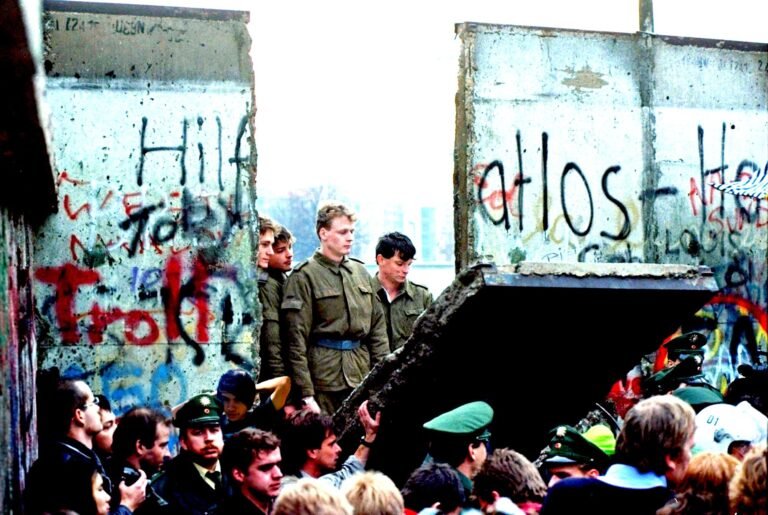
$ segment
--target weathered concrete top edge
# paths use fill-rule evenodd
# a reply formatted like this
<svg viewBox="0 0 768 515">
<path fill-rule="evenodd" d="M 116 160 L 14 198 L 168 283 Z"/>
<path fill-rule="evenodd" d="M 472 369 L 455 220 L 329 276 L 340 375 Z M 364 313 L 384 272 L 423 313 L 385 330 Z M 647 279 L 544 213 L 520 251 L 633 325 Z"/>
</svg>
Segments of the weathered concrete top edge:
<svg viewBox="0 0 768 515">
<path fill-rule="evenodd" d="M 642 37 L 660 40 L 670 45 L 683 46 L 690 46 L 747 51 L 768 51 L 768 43 L 715 39 L 692 37 L 676 36 L 643 32 L 633 32 L 635 33 L 601 31 L 537 26 L 509 25 L 480 22 L 461 22 L 455 24 L 455 33 L 460 34 L 465 31 L 476 32 L 483 30 L 504 30 L 534 32 L 539 32 L 541 36 L 555 36 L 559 34 L 572 34 L 604 36 L 627 39 L 636 39 Z"/>
<path fill-rule="evenodd" d="M 714 281 L 713 271 L 708 267 L 673 264 L 629 263 L 566 263 L 544 262 L 529 262 L 525 261 L 517 264 L 500 266 L 495 268 L 496 273 L 503 273 L 531 276 L 589 277 L 653 279 L 687 279 L 710 278 Z"/>
<path fill-rule="evenodd" d="M 147 5 L 135 5 L 116 3 L 85 2 L 68 0 L 44 0 L 44 10 L 49 11 L 86 13 L 141 16 L 174 17 L 193 19 L 228 21 L 241 21 L 246 24 L 250 18 L 250 12 L 244 11 L 165 6 Z"/>
</svg>

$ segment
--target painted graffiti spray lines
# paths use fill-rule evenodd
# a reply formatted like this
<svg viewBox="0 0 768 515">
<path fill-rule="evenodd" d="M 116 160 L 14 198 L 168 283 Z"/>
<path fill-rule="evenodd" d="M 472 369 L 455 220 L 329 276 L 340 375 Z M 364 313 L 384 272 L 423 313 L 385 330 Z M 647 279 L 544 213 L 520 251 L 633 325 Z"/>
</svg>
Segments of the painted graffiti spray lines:
<svg viewBox="0 0 768 515">
<path fill-rule="evenodd" d="M 185 272 L 181 255 L 169 258 L 163 271 L 153 268 L 140 273 L 137 268 L 133 268 L 132 291 L 146 291 L 151 287 L 159 288 L 159 295 L 139 295 L 139 302 L 162 300 L 165 336 L 168 342 L 182 340 L 195 350 L 195 364 L 202 364 L 204 353 L 200 344 L 210 342 L 209 325 L 216 320 L 211 307 L 214 295 L 221 299 L 221 312 L 226 315 L 223 321 L 230 336 L 235 337 L 247 326 L 255 322 L 251 316 L 250 293 L 241 284 L 241 274 L 231 265 L 209 269 L 200 258 L 196 259 L 190 265 L 191 271 Z M 76 313 L 78 295 L 83 295 L 81 287 L 90 286 L 108 293 L 110 288 L 104 288 L 100 272 L 67 263 L 59 267 L 40 267 L 35 272 L 35 278 L 42 283 L 51 285 L 55 292 L 51 297 L 57 326 L 64 344 L 76 344 L 82 339 L 77 320 L 87 318 L 90 322 L 86 329 L 88 343 L 99 344 L 104 341 L 104 334 L 110 326 L 119 321 L 123 323 L 123 339 L 129 345 L 149 345 L 161 340 L 161 327 L 156 317 L 158 311 L 151 309 L 127 308 L 115 306 L 105 307 L 98 301 L 94 301 L 86 314 Z M 189 319 L 196 315 L 191 333 L 181 318 Z M 238 317 L 233 314 L 234 296 L 238 298 Z M 182 313 L 184 303 L 191 303 L 193 310 Z"/>
<path fill-rule="evenodd" d="M 478 177 L 478 167 L 473 168 L 473 179 L 477 187 L 477 200 L 487 218 L 495 225 L 503 225 L 507 232 L 511 227 L 509 219 L 511 215 L 510 204 L 517 198 L 517 216 L 519 217 L 518 230 L 523 231 L 524 188 L 526 184 L 532 185 L 532 178 L 524 175 L 522 156 L 523 150 L 521 133 L 516 131 L 516 149 L 518 165 L 518 171 L 511 187 L 507 188 L 506 172 L 503 161 L 496 160 L 483 167 Z M 565 221 L 572 233 L 578 236 L 585 236 L 591 232 L 595 213 L 595 208 L 591 189 L 585 174 L 576 162 L 567 162 L 560 176 L 560 205 Z M 632 230 L 629 212 L 625 204 L 609 192 L 608 180 L 611 175 L 618 174 L 621 168 L 618 164 L 607 168 L 601 178 L 601 189 L 606 199 L 617 208 L 623 225 L 617 234 L 600 230 L 600 235 L 606 239 L 616 241 L 627 240 Z M 548 176 L 548 163 L 549 155 L 548 144 L 549 138 L 547 132 L 542 132 L 541 188 L 543 209 L 540 228 L 546 232 L 550 226 L 550 206 Z M 581 184 L 584 198 L 588 199 L 587 213 L 581 217 L 587 221 L 583 227 L 577 227 L 573 207 L 569 208 L 567 201 L 569 197 L 567 190 L 569 176 L 573 177 Z M 493 178 L 499 184 L 495 189 L 491 186 Z"/>
</svg>

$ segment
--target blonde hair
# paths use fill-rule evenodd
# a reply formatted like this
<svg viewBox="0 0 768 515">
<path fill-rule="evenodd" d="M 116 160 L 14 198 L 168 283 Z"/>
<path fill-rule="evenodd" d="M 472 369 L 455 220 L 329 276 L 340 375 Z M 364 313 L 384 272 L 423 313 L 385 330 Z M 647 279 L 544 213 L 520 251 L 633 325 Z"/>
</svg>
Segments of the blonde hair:
<svg viewBox="0 0 768 515">
<path fill-rule="evenodd" d="M 316 223 L 316 232 L 319 237 L 319 232 L 322 228 L 329 229 L 333 220 L 340 217 L 347 217 L 352 222 L 356 221 L 355 213 L 344 205 L 339 203 L 329 202 L 323 204 L 318 208 Z"/>
<path fill-rule="evenodd" d="M 302 478 L 295 483 L 287 486 L 282 490 L 275 502 L 272 515 L 353 515 L 352 506 L 340 492 L 327 482 L 313 478 Z"/>
<path fill-rule="evenodd" d="M 402 495 L 392 480 L 381 472 L 364 472 L 353 475 L 342 483 L 341 491 L 354 508 L 355 514 L 376 515 L 402 515 L 404 511 L 404 503 Z"/>
<path fill-rule="evenodd" d="M 259 230 L 259 234 L 261 235 L 265 234 L 269 230 L 273 231 L 273 234 L 276 234 L 280 228 L 280 226 L 270 218 L 263 216 L 258 216 Z"/>
<path fill-rule="evenodd" d="M 675 501 L 668 504 L 657 512 L 657 515 L 663 515 L 679 513 L 727 513 L 729 504 L 729 484 L 740 462 L 735 457 L 721 453 L 704 452 L 697 455 L 692 458 L 678 489 L 678 494 Z"/>
<path fill-rule="evenodd" d="M 768 451 L 765 446 L 760 445 L 752 448 L 747 454 L 737 468 L 729 487 L 729 493 L 731 512 L 741 515 L 765 515 L 768 511 L 768 491 L 767 470 Z"/>
</svg>

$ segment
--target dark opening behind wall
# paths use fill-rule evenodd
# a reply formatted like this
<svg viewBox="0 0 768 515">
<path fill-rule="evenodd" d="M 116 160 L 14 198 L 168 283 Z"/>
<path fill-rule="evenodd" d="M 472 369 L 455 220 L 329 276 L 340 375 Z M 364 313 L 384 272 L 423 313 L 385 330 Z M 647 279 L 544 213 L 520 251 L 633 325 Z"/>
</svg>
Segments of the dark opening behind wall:
<svg viewBox="0 0 768 515">
<path fill-rule="evenodd" d="M 373 370 L 336 415 L 344 443 L 353 448 L 359 435 L 355 411 L 360 402 L 370 397 L 374 409 L 383 409 L 383 420 L 379 440 L 369 466 L 388 474 L 401 484 L 423 460 L 427 445 L 422 423 L 467 401 L 486 400 L 495 410 L 492 442 L 495 447 L 511 447 L 534 460 L 546 443 L 546 432 L 561 422 L 574 424 L 605 397 L 611 385 L 637 363 L 641 356 L 656 349 L 665 337 L 676 331 L 682 319 L 692 314 L 711 298 L 717 288 L 709 269 L 666 265 L 589 265 L 524 263 L 507 267 L 479 267 L 462 272 L 417 323 L 413 335 L 401 351 Z"/>
</svg>

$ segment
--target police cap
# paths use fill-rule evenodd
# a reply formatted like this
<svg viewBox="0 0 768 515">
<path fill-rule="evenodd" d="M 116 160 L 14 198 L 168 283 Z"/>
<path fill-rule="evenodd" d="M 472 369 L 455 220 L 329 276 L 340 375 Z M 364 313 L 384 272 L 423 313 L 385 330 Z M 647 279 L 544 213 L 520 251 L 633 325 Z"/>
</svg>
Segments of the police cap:
<svg viewBox="0 0 768 515">
<path fill-rule="evenodd" d="M 451 435 L 475 435 L 479 438 L 488 437 L 490 434 L 487 429 L 493 419 L 494 412 L 490 405 L 482 401 L 474 401 L 460 406 L 436 417 L 423 424 L 423 427 L 428 430 Z"/>
<path fill-rule="evenodd" d="M 214 395 L 208 394 L 200 394 L 191 398 L 187 401 L 177 410 L 173 421 L 174 425 L 180 428 L 184 428 L 192 426 L 219 424 L 223 411 L 222 405 Z"/>
<path fill-rule="evenodd" d="M 589 440 L 572 426 L 563 425 L 553 428 L 549 433 L 550 441 L 545 454 L 545 463 L 550 465 L 565 464 L 593 464 L 599 468 L 605 466 L 609 460 L 609 454 L 615 447 L 615 439 L 609 428 L 602 426 L 605 430 L 601 431 L 590 429 L 592 437 L 596 439 L 600 446 Z"/>
<path fill-rule="evenodd" d="M 664 344 L 668 354 L 669 359 L 674 360 L 678 360 L 693 354 L 702 356 L 704 352 L 702 348 L 706 345 L 707 339 L 705 335 L 697 332 L 689 332 L 676 337 Z"/>
</svg>

